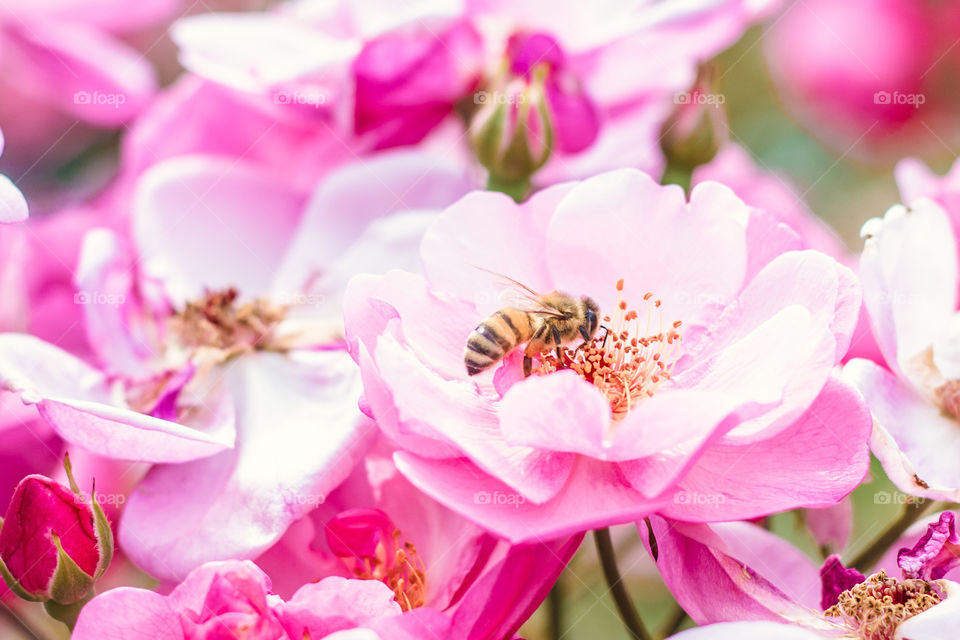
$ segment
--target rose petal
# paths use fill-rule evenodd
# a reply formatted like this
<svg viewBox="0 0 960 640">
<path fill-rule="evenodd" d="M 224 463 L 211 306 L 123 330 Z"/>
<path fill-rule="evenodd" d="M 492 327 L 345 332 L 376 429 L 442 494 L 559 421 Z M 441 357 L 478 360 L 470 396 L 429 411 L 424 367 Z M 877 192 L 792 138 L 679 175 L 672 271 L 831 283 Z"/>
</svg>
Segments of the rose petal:
<svg viewBox="0 0 960 640">
<path fill-rule="evenodd" d="M 141 109 L 154 92 L 155 84 L 152 69 L 140 54 L 117 40 L 113 40 L 94 28 L 83 24 L 48 20 L 32 22 L 28 25 L 15 20 L 8 23 L 5 33 L 5 44 L 18 50 L 19 58 L 28 63 L 37 82 L 62 109 L 80 119 L 98 125 L 115 126 L 129 119 Z"/>
<path fill-rule="evenodd" d="M 277 541 L 289 525 L 315 507 L 347 476 L 354 463 L 362 456 L 373 434 L 372 425 L 358 413 L 359 371 L 344 351 L 303 352 L 297 351 L 284 355 L 268 353 L 244 356 L 227 369 L 226 376 L 237 411 L 238 449 L 189 464 L 155 466 L 127 502 L 119 533 L 121 546 L 138 565 L 158 577 L 177 580 L 202 563 L 222 558 L 254 558 Z"/>
<path fill-rule="evenodd" d="M 149 462 L 178 462 L 208 457 L 233 446 L 233 429 L 226 426 L 208 433 L 111 405 L 111 394 L 105 376 L 73 356 L 32 336 L 4 333 L 0 338 L 0 387 L 17 393 L 26 404 L 37 404 L 41 415 L 61 437 L 90 451 L 108 457 Z"/>
<path fill-rule="evenodd" d="M 343 39 L 332 37 L 310 25 L 287 16 L 266 13 L 208 13 L 179 20 L 172 29 L 172 37 L 179 47 L 181 63 L 192 72 L 242 91 L 266 91 L 279 84 L 309 78 L 322 82 L 320 94 L 333 105 L 333 88 L 337 86 L 337 80 L 344 80 L 350 60 L 359 51 L 360 43 L 357 39 Z"/>
<path fill-rule="evenodd" d="M 302 205 L 300 196 L 286 185 L 263 174 L 255 167 L 232 160 L 193 156 L 163 161 L 145 173 L 139 185 L 134 206 L 133 233 L 144 271 L 149 275 L 160 279 L 175 302 L 182 302 L 202 296 L 205 291 L 236 287 L 242 295 L 254 297 L 268 293 L 272 275 L 280 263 L 299 220 Z M 263 216 L 269 211 L 269 220 Z"/>
<path fill-rule="evenodd" d="M 555 286 L 539 258 L 544 252 L 544 232 L 558 203 L 571 190 L 571 185 L 559 185 L 538 192 L 520 206 L 503 194 L 491 192 L 472 192 L 444 211 L 425 236 L 421 248 L 424 272 L 432 288 L 471 303 L 476 307 L 478 320 L 504 305 L 501 295 L 509 283 L 489 274 L 489 270 L 518 281 L 537 291 L 551 291 Z M 476 242 L 493 228 L 498 229 L 498 242 L 492 245 Z"/>
<path fill-rule="evenodd" d="M 943 331 L 956 306 L 958 286 L 958 263 L 956 243 L 947 216 L 939 206 L 928 200 L 920 200 L 912 204 L 909 211 L 899 206 L 891 208 L 881 221 L 863 228 L 872 235 L 866 241 L 861 260 L 861 277 L 864 289 L 864 298 L 878 342 L 888 364 L 895 368 L 903 368 L 908 360 L 927 348 Z"/>
<path fill-rule="evenodd" d="M 889 371 L 870 361 L 857 359 L 850 361 L 844 368 L 842 376 L 857 387 L 869 406 L 876 422 L 871 440 L 871 448 L 882 464 L 888 476 L 906 494 L 953 501 L 960 500 L 960 472 L 955 461 L 960 454 L 960 431 L 955 420 L 946 416 L 932 401 L 923 397 Z"/>
<path fill-rule="evenodd" d="M 307 205 L 290 247 L 274 280 L 274 290 L 300 292 L 311 278 L 336 266 L 339 258 L 350 249 L 371 223 L 381 219 L 390 220 L 397 211 L 439 211 L 454 202 L 469 190 L 469 185 L 461 168 L 440 157 L 418 151 L 398 151 L 379 155 L 371 159 L 349 165 L 328 175 L 320 185 Z M 405 252 L 395 252 L 398 258 L 404 258 Z M 399 268 L 402 264 L 390 264 L 387 268 Z M 389 260 L 391 253 L 384 252 L 383 259 Z M 364 269 L 371 273 L 379 270 Z"/>
<path fill-rule="evenodd" d="M 631 306 L 641 305 L 644 294 L 650 292 L 662 300 L 665 320 L 696 324 L 706 319 L 710 306 L 729 301 L 741 287 L 746 267 L 746 246 L 745 233 L 748 209 L 728 188 L 713 183 L 697 185 L 688 204 L 681 189 L 661 186 L 643 172 L 625 169 L 603 174 L 580 182 L 559 203 L 548 232 L 547 260 L 555 280 L 561 287 L 574 293 L 586 293 L 595 299 L 604 313 L 611 316 L 617 300 L 616 282 L 624 278 L 623 298 Z M 596 290 L 598 282 L 610 284 L 602 290 Z"/>
<path fill-rule="evenodd" d="M 738 445 L 716 444 L 708 448 L 679 484 L 679 496 L 685 496 L 684 500 L 676 499 L 661 512 L 675 519 L 709 521 L 747 519 L 798 507 L 824 506 L 833 504 L 855 488 L 866 475 L 869 465 L 868 439 L 870 435 L 871 421 L 867 408 L 854 389 L 832 377 L 810 408 L 792 426 L 761 442 Z M 792 460 L 790 465 L 784 465 L 784 459 Z"/>
<path fill-rule="evenodd" d="M 22 193 L 7 176 L 0 174 L 0 224 L 7 224 L 21 222 L 27 219 L 29 215 L 28 205 L 24 196 Z"/>
<path fill-rule="evenodd" d="M 739 620 L 756 620 L 811 621 L 819 616 L 812 610 L 818 601 L 820 582 L 815 566 L 801 553 L 783 540 L 750 524 L 732 523 L 709 526 L 680 523 L 653 516 L 651 522 L 658 549 L 657 566 L 671 592 L 696 623 L 701 624 Z M 647 540 L 645 526 L 641 525 L 641 538 Z"/>
<path fill-rule="evenodd" d="M 769 622 L 733 622 L 713 625 L 687 630 L 670 637 L 670 640 L 769 640 L 774 637 L 780 640 L 822 640 L 822 634 L 792 625 Z"/>
<path fill-rule="evenodd" d="M 455 445 L 480 467 L 500 478 L 529 500 L 539 503 L 551 499 L 566 481 L 574 462 L 574 454 L 513 445 L 505 440 L 500 428 L 498 418 L 491 403 L 477 394 L 475 386 L 468 382 L 443 380 L 391 340 L 382 339 L 374 355 L 383 381 L 391 391 L 401 425 L 419 424 L 418 431 L 427 435 L 432 426 L 438 438 Z M 422 418 L 429 415 L 429 423 Z"/>
<path fill-rule="evenodd" d="M 130 587 L 119 587 L 105 592 L 84 605 L 71 636 L 77 640 L 99 640 L 106 638 L 121 640 L 180 640 L 184 638 L 179 615 L 164 596 L 147 590 Z"/>
<path fill-rule="evenodd" d="M 623 482 L 622 478 L 610 464 L 583 458 L 578 459 L 562 492 L 546 503 L 539 505 L 527 500 L 511 487 L 486 474 L 466 459 L 428 460 L 407 452 L 397 452 L 394 457 L 398 468 L 413 484 L 436 500 L 494 533 L 515 543 L 548 540 L 581 532 L 588 529 L 633 521 L 645 517 L 664 505 L 658 500 L 646 500 Z"/>
</svg>

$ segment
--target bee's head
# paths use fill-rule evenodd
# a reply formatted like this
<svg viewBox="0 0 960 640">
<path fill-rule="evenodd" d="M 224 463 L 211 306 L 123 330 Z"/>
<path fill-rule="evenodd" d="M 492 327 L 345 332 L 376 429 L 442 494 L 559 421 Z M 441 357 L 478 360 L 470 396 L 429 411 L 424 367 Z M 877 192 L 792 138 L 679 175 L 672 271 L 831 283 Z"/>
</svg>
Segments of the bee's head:
<svg viewBox="0 0 960 640">
<path fill-rule="evenodd" d="M 594 336 L 599 325 L 599 308 L 596 302 L 592 299 L 584 295 L 581 299 L 584 305 L 585 309 L 586 328 L 588 333 L 591 337 Z"/>
</svg>

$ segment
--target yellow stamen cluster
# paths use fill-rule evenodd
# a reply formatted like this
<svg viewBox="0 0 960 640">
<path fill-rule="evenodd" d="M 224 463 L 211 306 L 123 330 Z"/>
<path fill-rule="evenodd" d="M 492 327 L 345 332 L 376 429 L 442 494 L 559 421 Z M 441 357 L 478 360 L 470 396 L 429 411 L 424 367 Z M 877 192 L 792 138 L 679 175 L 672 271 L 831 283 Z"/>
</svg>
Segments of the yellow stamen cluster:
<svg viewBox="0 0 960 640">
<path fill-rule="evenodd" d="M 393 541 L 392 550 L 387 550 L 381 542 L 377 549 L 377 555 L 361 559 L 353 558 L 343 560 L 352 574 L 359 579 L 369 579 L 381 581 L 395 593 L 395 600 L 401 607 L 403 611 L 408 611 L 425 605 L 427 591 L 426 568 L 414 545 L 407 541 L 400 543 L 401 533 L 397 528 L 393 533 Z"/>
<path fill-rule="evenodd" d="M 275 346 L 272 340 L 273 331 L 284 316 L 284 308 L 263 300 L 259 300 L 238 304 L 238 291 L 230 288 L 222 291 L 211 291 L 199 300 L 189 302 L 184 309 L 172 318 L 171 325 L 181 344 L 186 347 L 210 347 L 226 351 L 230 355 L 257 350 L 272 350 Z"/>
<path fill-rule="evenodd" d="M 880 571 L 854 587 L 840 594 L 837 604 L 825 611 L 825 616 L 840 618 L 847 622 L 862 640 L 893 640 L 898 624 L 938 604 L 942 600 L 935 588 L 935 584 L 917 579 L 898 580 L 887 576 L 886 571 Z"/>
<path fill-rule="evenodd" d="M 646 305 L 645 320 L 642 324 L 637 310 L 630 309 L 622 297 L 624 283 L 622 279 L 617 282 L 618 302 L 615 316 L 602 319 L 612 327 L 601 327 L 591 342 L 582 347 L 562 349 L 562 363 L 553 352 L 541 356 L 538 373 L 542 375 L 566 368 L 574 371 L 601 390 L 609 400 L 614 420 L 621 419 L 640 401 L 653 395 L 659 387 L 671 377 L 673 368 L 679 356 L 681 321 L 672 322 L 665 330 L 661 301 L 648 292 L 643 298 Z"/>
</svg>

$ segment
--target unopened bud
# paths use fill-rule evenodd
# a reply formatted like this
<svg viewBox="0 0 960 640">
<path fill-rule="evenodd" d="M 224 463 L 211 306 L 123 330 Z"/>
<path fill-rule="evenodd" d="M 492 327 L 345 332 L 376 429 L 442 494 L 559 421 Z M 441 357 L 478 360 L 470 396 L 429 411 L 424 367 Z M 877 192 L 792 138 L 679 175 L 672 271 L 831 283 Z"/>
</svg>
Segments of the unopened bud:
<svg viewBox="0 0 960 640">
<path fill-rule="evenodd" d="M 94 584 L 110 564 L 113 552 L 113 538 L 109 523 L 94 494 L 89 496 L 80 492 L 73 478 L 68 458 L 64 460 L 70 488 L 42 475 L 31 475 L 22 479 L 15 490 L 5 517 L 0 523 L 0 573 L 12 591 L 23 599 L 52 603 L 56 609 L 82 602 L 91 595 Z"/>
<path fill-rule="evenodd" d="M 676 94 L 674 98 L 675 108 L 664 124 L 661 132 L 660 145 L 669 165 L 676 167 L 682 167 L 690 171 L 700 165 L 709 163 L 726 140 L 728 129 L 724 95 L 716 91 L 713 68 L 704 65 L 700 70 L 694 86 L 690 91 Z"/>
<path fill-rule="evenodd" d="M 522 198 L 529 186 L 531 176 L 549 160 L 553 145 L 553 132 L 544 87 L 545 70 L 533 74 L 529 81 L 521 78 L 514 79 L 501 91 L 478 91 L 474 98 L 479 108 L 473 114 L 470 129 L 471 143 L 478 160 L 489 172 L 490 188 L 505 191 L 517 199 Z"/>
</svg>

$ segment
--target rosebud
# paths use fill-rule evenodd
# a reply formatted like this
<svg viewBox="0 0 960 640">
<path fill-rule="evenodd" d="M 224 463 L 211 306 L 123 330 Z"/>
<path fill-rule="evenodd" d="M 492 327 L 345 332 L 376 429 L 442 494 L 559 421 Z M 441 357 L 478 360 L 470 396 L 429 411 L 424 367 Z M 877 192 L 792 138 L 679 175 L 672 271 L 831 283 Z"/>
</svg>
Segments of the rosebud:
<svg viewBox="0 0 960 640">
<path fill-rule="evenodd" d="M 694 86 L 689 92 L 676 94 L 674 98 L 675 106 L 674 110 L 664 124 L 661 132 L 660 145 L 670 167 L 684 170 L 688 173 L 698 166 L 710 162 L 726 139 L 727 129 L 727 119 L 724 106 L 725 97 L 717 91 L 712 67 L 704 65 L 700 69 Z"/>
<path fill-rule="evenodd" d="M 67 457 L 64 464 L 70 484 L 69 488 L 49 478 L 39 475 L 31 475 L 22 479 L 15 490 L 5 517 L 0 523 L 0 573 L 12 591 L 24 599 L 45 602 L 52 614 L 61 619 L 54 611 L 61 612 L 70 605 L 81 603 L 92 594 L 94 584 L 110 563 L 113 551 L 113 539 L 109 523 L 94 494 L 92 498 L 80 492 L 76 484 Z"/>
<path fill-rule="evenodd" d="M 489 172 L 489 188 L 507 193 L 519 201 L 529 188 L 531 176 L 548 161 L 552 150 L 554 137 L 544 87 L 545 70 L 533 73 L 529 80 L 518 78 L 506 85 L 504 90 L 477 91 L 474 101 L 479 107 L 473 115 L 470 128 L 471 143 L 478 160 Z"/>
</svg>

